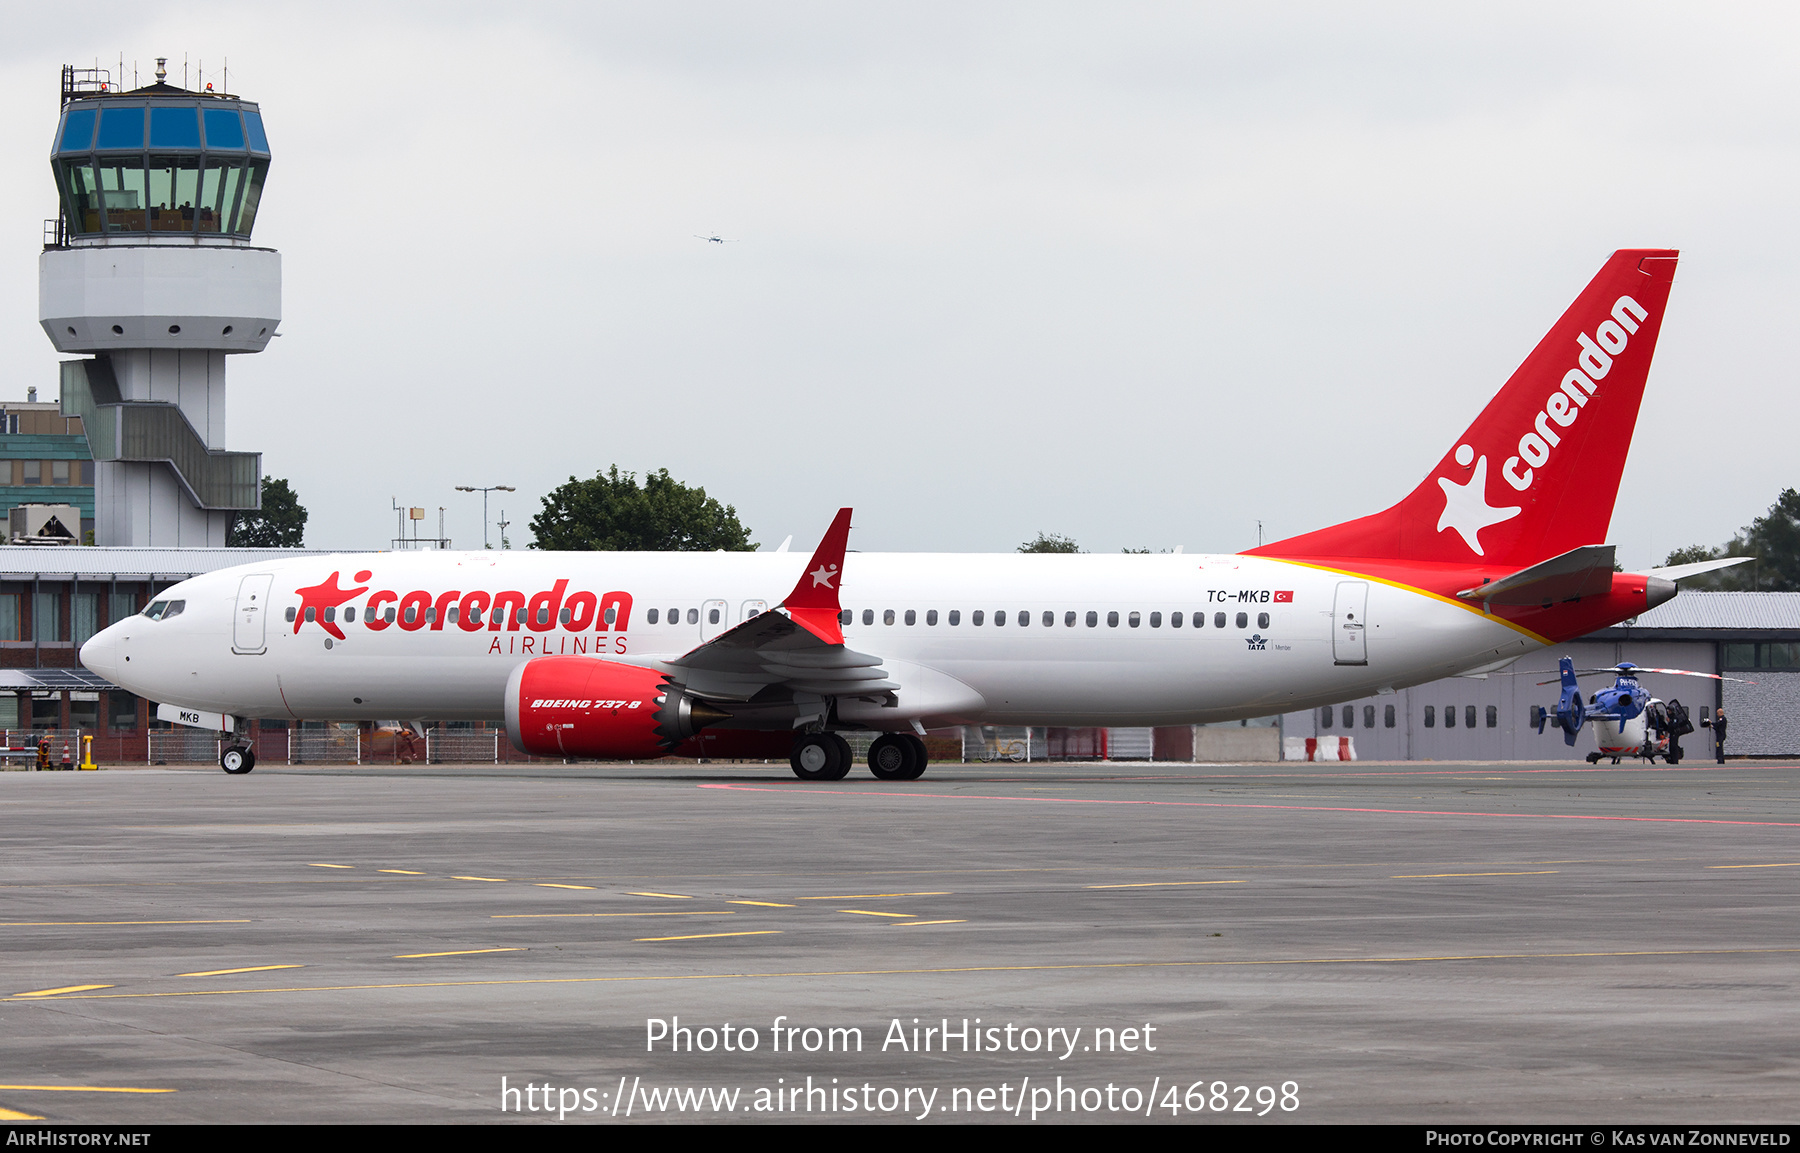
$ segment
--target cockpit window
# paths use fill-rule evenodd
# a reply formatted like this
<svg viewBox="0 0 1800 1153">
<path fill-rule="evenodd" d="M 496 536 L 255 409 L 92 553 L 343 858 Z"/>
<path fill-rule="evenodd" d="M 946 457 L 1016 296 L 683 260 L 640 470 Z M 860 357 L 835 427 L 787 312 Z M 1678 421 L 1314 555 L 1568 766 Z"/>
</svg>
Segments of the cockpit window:
<svg viewBox="0 0 1800 1153">
<path fill-rule="evenodd" d="M 185 609 L 185 600 L 159 600 L 153 602 L 144 610 L 142 614 L 152 621 L 165 619 L 178 615 Z"/>
</svg>

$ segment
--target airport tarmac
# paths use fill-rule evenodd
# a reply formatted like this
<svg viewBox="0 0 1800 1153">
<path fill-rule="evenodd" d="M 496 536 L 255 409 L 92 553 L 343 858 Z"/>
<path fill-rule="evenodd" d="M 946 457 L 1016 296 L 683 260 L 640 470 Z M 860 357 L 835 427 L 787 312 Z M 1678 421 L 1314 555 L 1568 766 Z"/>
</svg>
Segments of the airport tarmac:
<svg viewBox="0 0 1800 1153">
<path fill-rule="evenodd" d="M 1529 764 L 935 766 L 918 782 L 799 783 L 783 765 L 263 768 L 239 778 L 209 767 L 0 775 L 6 833 L 0 1118 L 77 1122 L 623 1123 L 642 1120 L 1113 1122 L 1791 1123 L 1800 1101 L 1800 766 L 1758 762 L 1676 768 Z"/>
</svg>

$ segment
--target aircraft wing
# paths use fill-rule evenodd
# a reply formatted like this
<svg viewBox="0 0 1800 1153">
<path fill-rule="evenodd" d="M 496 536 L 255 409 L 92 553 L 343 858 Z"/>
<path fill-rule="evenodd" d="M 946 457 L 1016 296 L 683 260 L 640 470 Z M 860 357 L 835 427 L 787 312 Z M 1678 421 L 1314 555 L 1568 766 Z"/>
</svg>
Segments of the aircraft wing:
<svg viewBox="0 0 1800 1153">
<path fill-rule="evenodd" d="M 1583 596 L 1602 595 L 1610 590 L 1614 568 L 1614 545 L 1589 545 L 1581 546 L 1495 581 L 1458 592 L 1457 597 L 1466 601 L 1515 606 L 1531 606 L 1563 602 Z"/>
<path fill-rule="evenodd" d="M 901 687 L 888 678 L 879 658 L 847 649 L 841 629 L 839 592 L 852 510 L 844 507 L 838 513 L 790 595 L 777 608 L 748 619 L 667 664 L 686 671 L 685 683 L 691 692 L 714 699 L 746 701 L 770 686 L 821 696 L 878 698 Z"/>
<path fill-rule="evenodd" d="M 1675 581 L 1751 561 L 1754 557 L 1745 556 L 1720 558 L 1687 564 L 1647 569 L 1645 575 L 1656 576 L 1665 579 Z"/>
</svg>

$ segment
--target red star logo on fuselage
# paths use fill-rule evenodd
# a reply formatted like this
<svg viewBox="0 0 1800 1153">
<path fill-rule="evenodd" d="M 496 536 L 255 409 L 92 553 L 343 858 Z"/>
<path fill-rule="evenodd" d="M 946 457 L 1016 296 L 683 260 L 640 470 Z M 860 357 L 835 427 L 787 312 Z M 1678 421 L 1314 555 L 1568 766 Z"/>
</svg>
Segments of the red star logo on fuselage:
<svg viewBox="0 0 1800 1153">
<path fill-rule="evenodd" d="M 331 635 L 340 640 L 344 640 L 345 636 L 336 623 L 324 619 L 324 609 L 338 607 L 367 591 L 368 585 L 347 590 L 338 587 L 339 571 L 334 571 L 326 580 L 317 585 L 294 590 L 303 598 L 295 619 L 295 634 L 299 632 L 302 624 L 306 622 L 309 610 L 318 610 L 315 614 L 318 623 Z M 357 581 L 367 581 L 372 574 L 366 570 L 356 574 Z"/>
</svg>

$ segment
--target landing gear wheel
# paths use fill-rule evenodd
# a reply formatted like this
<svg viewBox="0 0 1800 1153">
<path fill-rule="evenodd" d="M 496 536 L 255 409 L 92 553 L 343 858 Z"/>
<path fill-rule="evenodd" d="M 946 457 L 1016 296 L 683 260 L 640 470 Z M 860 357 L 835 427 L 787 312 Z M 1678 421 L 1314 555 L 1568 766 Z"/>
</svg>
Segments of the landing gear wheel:
<svg viewBox="0 0 1800 1153">
<path fill-rule="evenodd" d="M 220 760 L 221 767 L 227 774 L 238 775 L 246 774 L 252 771 L 256 760 L 254 750 L 246 746 L 230 746 L 223 751 Z"/>
<path fill-rule="evenodd" d="M 1586 756 L 1587 763 L 1592 764 L 1597 764 L 1600 759 L 1600 754 L 1596 753 L 1591 753 Z"/>
<path fill-rule="evenodd" d="M 903 738 L 913 747 L 916 755 L 914 767 L 907 779 L 917 779 L 923 776 L 929 763 L 930 758 L 924 742 L 920 737 L 912 734 L 905 734 Z"/>
<path fill-rule="evenodd" d="M 851 757 L 847 743 L 839 736 L 829 733 L 806 734 L 797 739 L 790 758 L 792 770 L 799 779 L 809 781 L 833 781 L 843 779 L 848 773 L 851 763 Z"/>
<path fill-rule="evenodd" d="M 921 750 L 916 748 L 906 737 L 898 734 L 885 734 L 874 741 L 869 748 L 868 763 L 872 775 L 880 781 L 914 780 L 923 770 Z"/>
</svg>

